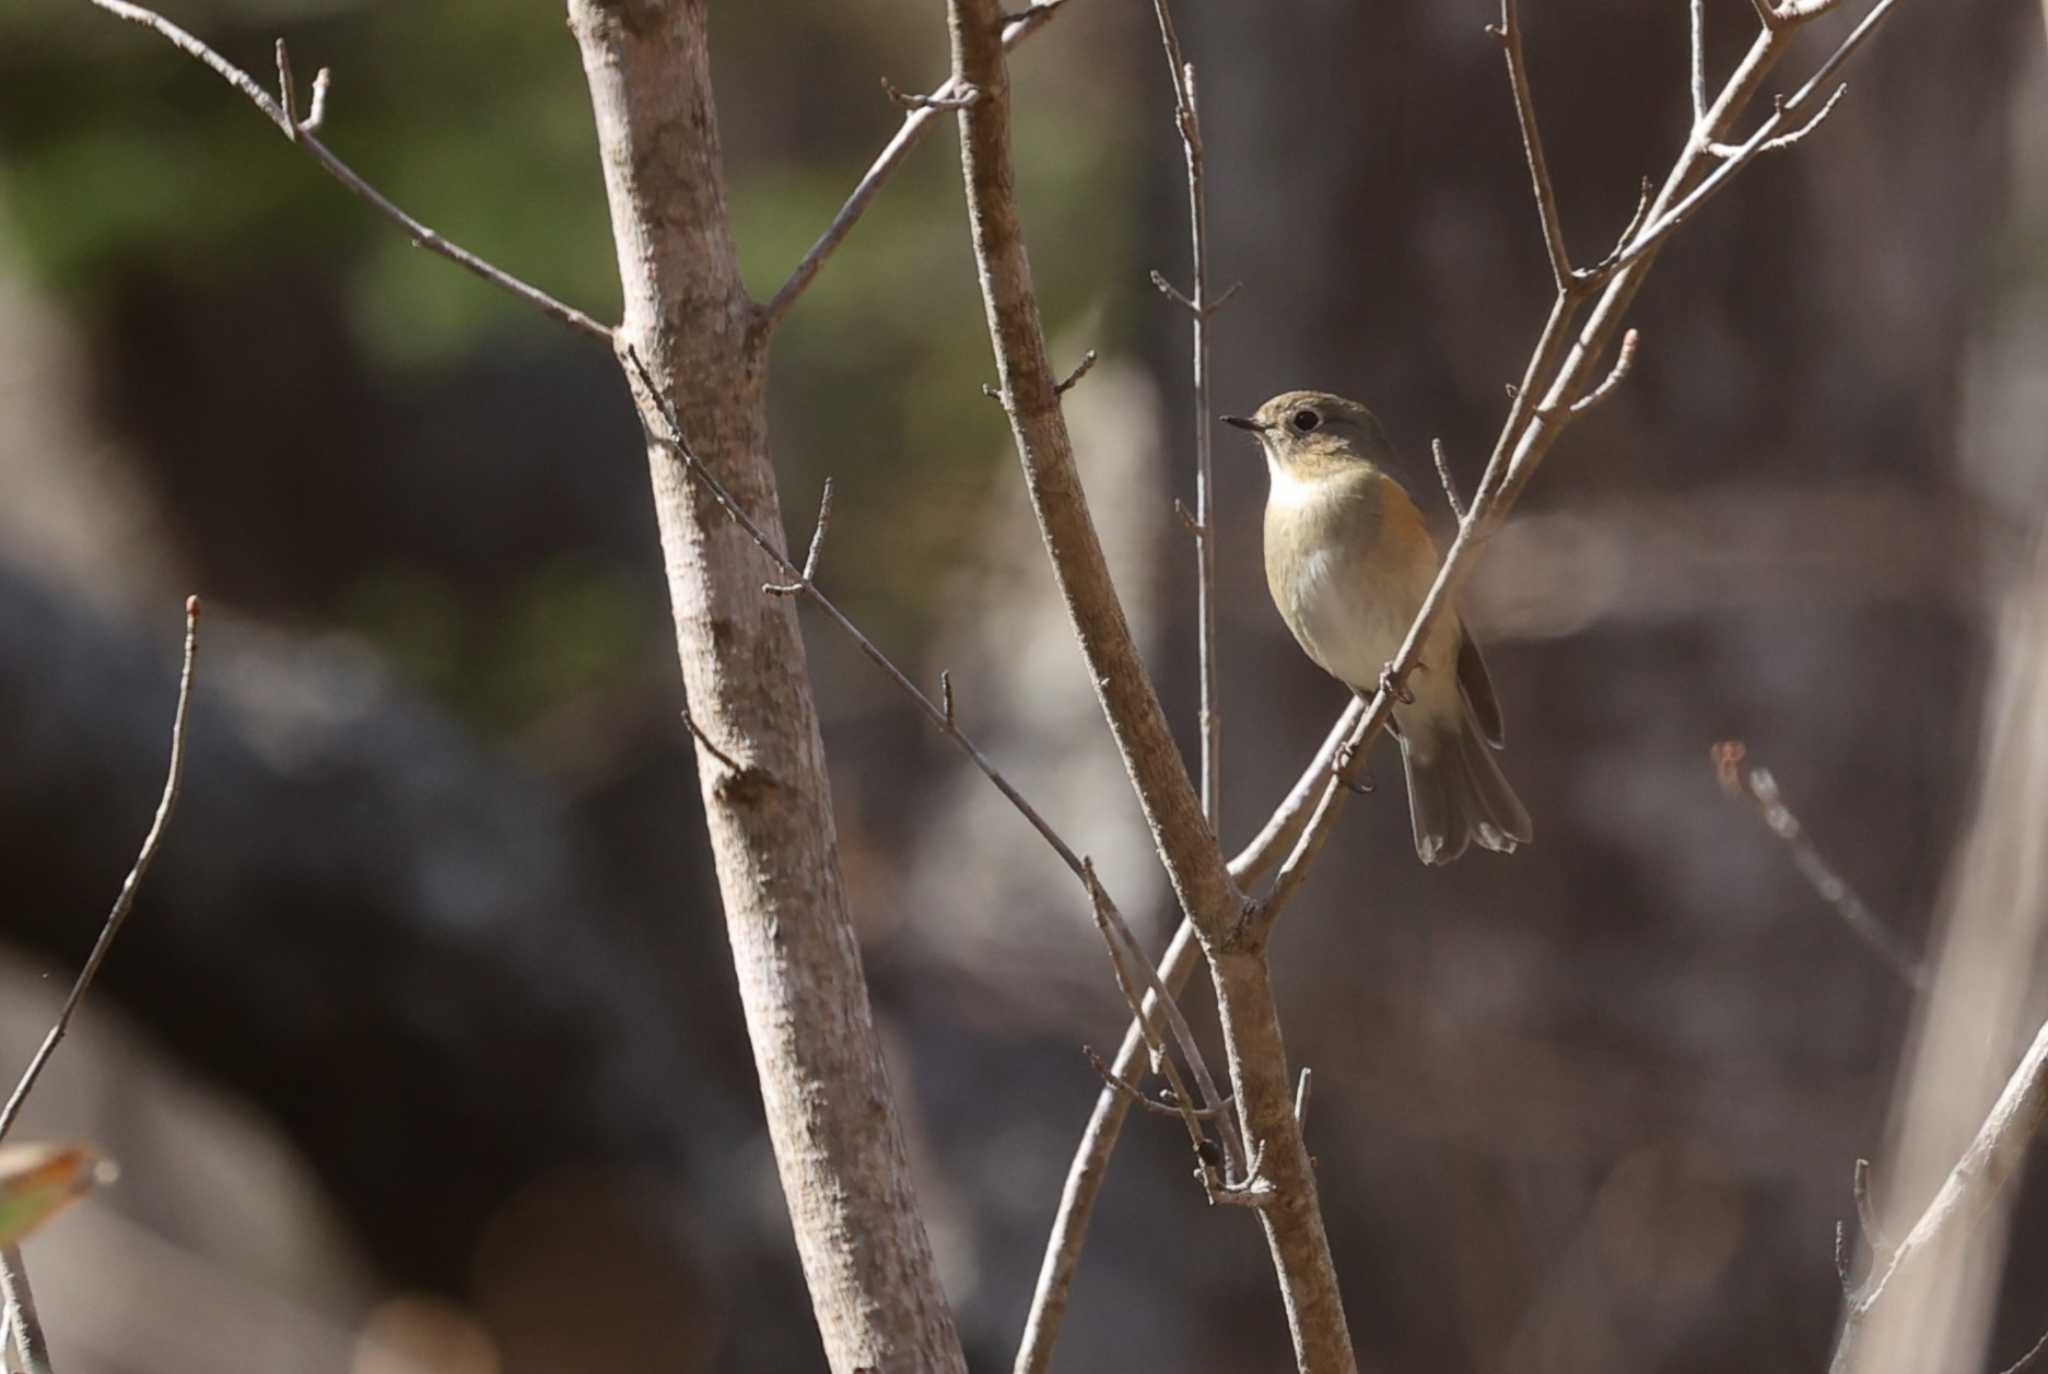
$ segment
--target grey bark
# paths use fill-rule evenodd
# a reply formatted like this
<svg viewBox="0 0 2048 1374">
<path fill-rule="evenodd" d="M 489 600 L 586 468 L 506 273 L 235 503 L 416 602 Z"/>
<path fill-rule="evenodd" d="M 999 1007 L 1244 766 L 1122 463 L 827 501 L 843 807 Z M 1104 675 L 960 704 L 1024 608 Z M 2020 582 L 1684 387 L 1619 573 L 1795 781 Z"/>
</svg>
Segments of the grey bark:
<svg viewBox="0 0 2048 1374">
<path fill-rule="evenodd" d="M 698 761 L 708 829 L 768 1126 L 817 1320 L 833 1370 L 964 1370 L 964 1360 L 920 1218 L 845 898 L 818 722 L 793 605 L 761 593 L 774 568 L 663 446 L 650 444 L 649 459 L 685 689 L 699 730 Z M 658 384 L 671 392 L 692 447 L 752 518 L 769 530 L 782 528 L 766 433 L 764 337 L 741 281 L 725 195 L 703 0 L 570 0 L 569 13 L 591 90 L 625 301 L 618 343 L 637 352 Z"/>
</svg>

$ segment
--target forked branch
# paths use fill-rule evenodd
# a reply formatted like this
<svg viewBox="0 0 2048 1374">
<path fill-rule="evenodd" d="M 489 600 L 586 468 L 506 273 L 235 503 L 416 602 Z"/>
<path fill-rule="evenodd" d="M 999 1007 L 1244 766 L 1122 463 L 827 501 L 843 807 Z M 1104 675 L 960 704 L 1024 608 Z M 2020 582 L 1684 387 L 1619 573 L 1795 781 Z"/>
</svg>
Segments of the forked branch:
<svg viewBox="0 0 2048 1374">
<path fill-rule="evenodd" d="M 152 29 L 182 51 L 202 62 L 248 98 L 287 138 L 307 151 L 332 177 L 406 232 L 415 246 L 440 255 L 581 334 L 610 342 L 613 330 L 579 310 L 499 268 L 440 235 L 386 198 L 313 135 L 325 119 L 329 73 L 323 68 L 316 79 L 312 111 L 305 120 L 297 119 L 291 85 L 289 57 L 281 40 L 276 47 L 281 91 L 275 98 L 254 79 L 189 32 L 154 11 L 123 0 L 89 0 L 95 6 L 119 18 Z"/>
</svg>

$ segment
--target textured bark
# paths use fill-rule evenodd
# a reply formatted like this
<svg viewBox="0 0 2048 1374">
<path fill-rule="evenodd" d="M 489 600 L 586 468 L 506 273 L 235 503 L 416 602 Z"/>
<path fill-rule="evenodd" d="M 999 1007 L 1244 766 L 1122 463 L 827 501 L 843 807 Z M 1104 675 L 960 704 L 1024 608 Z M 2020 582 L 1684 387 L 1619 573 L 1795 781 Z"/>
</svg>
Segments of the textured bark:
<svg viewBox="0 0 2048 1374">
<path fill-rule="evenodd" d="M 793 603 L 761 594 L 774 569 L 666 448 L 650 445 L 649 458 L 685 688 L 700 735 L 697 758 L 710 837 L 771 1139 L 821 1333 L 833 1370 L 963 1370 L 964 1359 L 919 1216 L 841 880 L 822 744 Z M 619 345 L 637 350 L 658 384 L 670 390 L 693 449 L 754 520 L 771 531 L 782 528 L 766 435 L 763 342 L 740 278 L 723 185 L 703 0 L 570 0 L 569 13 L 591 89 L 625 300 Z"/>
</svg>

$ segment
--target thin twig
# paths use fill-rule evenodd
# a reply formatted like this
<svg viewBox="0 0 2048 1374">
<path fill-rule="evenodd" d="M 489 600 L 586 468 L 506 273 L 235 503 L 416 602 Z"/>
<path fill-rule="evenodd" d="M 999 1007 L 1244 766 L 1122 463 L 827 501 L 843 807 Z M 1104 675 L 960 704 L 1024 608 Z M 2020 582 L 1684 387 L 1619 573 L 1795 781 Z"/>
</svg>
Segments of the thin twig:
<svg viewBox="0 0 2048 1374">
<path fill-rule="evenodd" d="M 1642 230 L 1612 265 L 1617 270 L 1641 260 L 1724 186 L 1730 178 L 1772 142 L 1790 115 L 1796 114 L 1810 97 L 1831 78 L 1834 72 L 1874 33 L 1895 6 L 1897 0 L 1880 0 L 1792 97 L 1778 103 L 1774 111 L 1747 140 L 1724 155 L 1719 166 L 1699 182 L 1685 197 L 1672 205 Z"/>
<path fill-rule="evenodd" d="M 1297 1124 L 1305 1130 L 1312 1089 L 1312 1069 L 1305 1065 L 1300 1071 L 1294 1106 L 1294 1113 Z"/>
<path fill-rule="evenodd" d="M 1929 983 L 1929 971 L 1897 935 L 1871 911 L 1846 880 L 1809 839 L 1800 821 L 1785 803 L 1772 773 L 1761 767 L 1745 768 L 1747 748 L 1740 740 L 1717 743 L 1710 752 L 1718 780 L 1731 797 L 1752 802 L 1766 827 L 1786 844 L 1795 866 L 1826 904 L 1912 988 L 1924 991 Z"/>
<path fill-rule="evenodd" d="M 686 470 L 741 529 L 791 580 L 796 590 L 806 596 L 852 638 L 861 653 L 884 672 L 946 736 L 950 738 L 1053 849 L 1076 877 L 1087 880 L 1082 858 L 956 724 L 949 677 L 942 675 L 943 705 L 933 702 L 832 600 L 823 593 L 744 510 L 692 449 L 671 398 L 655 382 L 635 348 L 620 349 L 632 380 L 662 418 L 666 434 L 649 427 L 650 437 L 676 455 Z"/>
<path fill-rule="evenodd" d="M 36 1082 L 66 1034 L 72 1018 L 130 914 L 142 882 L 155 859 L 182 789 L 188 711 L 194 678 L 200 611 L 199 597 L 187 597 L 184 650 L 164 788 L 150 828 L 97 939 L 48 1033 L 0 1113 L 0 1140 L 11 1130 Z"/>
<path fill-rule="evenodd" d="M 1140 985 L 1149 982 L 1155 1005 L 1162 1011 L 1189 1070 L 1195 1077 L 1203 1109 L 1216 1121 L 1226 1163 L 1225 1187 L 1250 1177 L 1241 1167 L 1245 1158 L 1242 1143 L 1188 1023 L 1100 883 L 1091 862 L 1084 860 L 1086 886 L 1097 927 L 1109 950 L 1116 979 L 1134 1015 L 1141 1019 L 1148 1004 Z M 1184 1083 L 1155 1030 L 1148 1030 L 1153 1057 L 1172 1087 L 1177 1099 L 1189 1109 L 1185 1114 L 1191 1144 L 1200 1156 L 1205 1136 Z M 1212 1196 L 1216 1190 L 1205 1186 Z"/>
<path fill-rule="evenodd" d="M 699 744 L 720 763 L 733 772 L 742 772 L 742 765 L 710 739 L 686 704 L 681 710 L 680 715 L 686 729 Z"/>
<path fill-rule="evenodd" d="M 1462 521 L 1465 514 L 1465 509 L 1449 466 L 1441 438 L 1432 438 L 1431 445 L 1436 467 L 1445 496 L 1455 518 Z"/>
<path fill-rule="evenodd" d="M 815 582 L 825 539 L 829 529 L 832 511 L 833 480 L 828 477 L 824 482 L 819 511 L 812 538 L 800 576 L 800 581 L 792 583 L 765 583 L 763 589 L 765 593 L 776 595 L 793 595 L 803 591 L 805 585 Z"/>
<path fill-rule="evenodd" d="M 1141 1088 L 1117 1074 L 1112 1065 L 1089 1046 L 1083 1045 L 1083 1053 L 1099 1076 L 1109 1088 L 1126 1096 L 1132 1105 L 1154 1114 L 1178 1118 L 1189 1111 L 1199 1121 L 1214 1120 L 1222 1114 L 1208 1107 L 1187 1108 L 1168 1087 L 1167 1093 L 1173 1100 L 1157 1100 Z M 1224 1105 L 1227 1110 L 1229 1098 Z"/>
<path fill-rule="evenodd" d="M 1690 88 L 1694 137 L 1705 121 L 1706 115 L 1705 0 L 1690 0 Z"/>
<path fill-rule="evenodd" d="M 1864 1324 L 1888 1292 L 1917 1278 L 1927 1255 L 1936 1250 L 1939 1242 L 1965 1237 L 1992 1205 L 2019 1166 L 2048 1114 L 2048 1024 L 2042 1026 L 1978 1131 L 1920 1217 L 1889 1258 L 1847 1302 L 1830 1367 L 1834 1374 L 1843 1374 L 1854 1367 L 1855 1348 Z"/>
<path fill-rule="evenodd" d="M 312 90 L 312 103 L 309 111 L 298 127 L 302 134 L 313 133 L 324 125 L 327 103 L 332 81 L 330 69 L 324 66 L 317 70 Z"/>
<path fill-rule="evenodd" d="M 49 1352 L 22 1254 L 18 1246 L 0 1247 L 0 1312 L 4 1317 L 7 1346 L 14 1354 L 22 1374 L 53 1374 Z"/>
<path fill-rule="evenodd" d="M 1570 412 L 1573 416 L 1582 416 L 1608 400 L 1621 383 L 1626 380 L 1633 366 L 1639 342 L 1639 332 L 1632 328 L 1624 333 L 1615 363 L 1608 375 L 1595 389 L 1571 405 Z"/>
<path fill-rule="evenodd" d="M 1556 195 L 1539 130 L 1523 45 L 1517 0 L 1501 0 L 1501 23 L 1486 28 L 1502 45 L 1527 162 L 1538 207 L 1544 243 L 1555 285 L 1560 291 L 1573 288 L 1579 277 L 1569 258 Z"/>
<path fill-rule="evenodd" d="M 2000 1374 L 2022 1374 L 2034 1365 L 2048 1348 L 2048 1331 L 2044 1333 L 2032 1347 L 2016 1361 L 2004 1369 Z"/>
<path fill-rule="evenodd" d="M 296 141 L 299 133 L 299 119 L 296 106 L 295 83 L 286 41 L 280 36 L 275 42 L 275 57 L 279 86 L 279 102 L 282 110 L 286 135 Z"/>
<path fill-rule="evenodd" d="M 757 316 L 756 330 L 765 336 L 779 325 L 861 218 L 869 204 L 908 153 L 929 134 L 946 108 L 941 103 L 958 95 L 961 88 L 951 77 L 909 112 L 900 128 L 869 167 L 825 230 L 807 251 Z M 1005 17 L 1002 39 L 1005 50 L 1013 48 L 1048 22 L 1069 0 L 1041 0 L 1020 12 Z"/>
<path fill-rule="evenodd" d="M 1063 395 L 1072 390 L 1095 366 L 1098 356 L 1096 350 L 1090 349 L 1085 354 L 1080 363 L 1062 380 L 1058 383 L 1056 389 L 1058 393 Z"/>
<path fill-rule="evenodd" d="M 150 28 L 181 50 L 205 64 L 242 93 L 292 141 L 307 151 L 326 171 L 364 201 L 405 230 L 412 242 L 457 264 L 580 333 L 609 342 L 614 331 L 584 313 L 495 266 L 445 238 L 394 204 L 312 135 L 325 117 L 326 71 L 316 83 L 313 113 L 303 122 L 296 121 L 289 110 L 248 75 L 195 36 L 152 10 L 121 0 L 89 0 L 95 6 L 122 19 Z M 281 68 L 288 62 L 279 46 Z"/>
<path fill-rule="evenodd" d="M 1763 153 L 1785 149 L 1807 137 L 1831 114 L 1848 89 L 1848 83 L 1840 83 L 1820 109 L 1795 131 L 1768 139 L 1755 151 Z M 1727 158 L 1737 156 L 1741 150 L 1739 146 L 1716 142 L 1705 146 L 1717 156 Z"/>
<path fill-rule="evenodd" d="M 1222 726 L 1219 696 L 1218 620 L 1215 540 L 1211 538 L 1214 491 L 1210 320 L 1217 305 L 1208 298 L 1207 202 L 1206 169 L 1194 65 L 1186 59 L 1167 0 L 1154 0 L 1154 9 L 1174 99 L 1175 121 L 1183 146 L 1188 192 L 1192 282 L 1192 297 L 1179 297 L 1156 272 L 1153 278 L 1170 296 L 1186 301 L 1192 319 L 1192 396 L 1195 455 L 1195 506 L 1192 524 L 1203 532 L 1196 545 L 1199 761 L 1198 766 L 1202 810 L 1213 834 L 1220 834 Z"/>
</svg>

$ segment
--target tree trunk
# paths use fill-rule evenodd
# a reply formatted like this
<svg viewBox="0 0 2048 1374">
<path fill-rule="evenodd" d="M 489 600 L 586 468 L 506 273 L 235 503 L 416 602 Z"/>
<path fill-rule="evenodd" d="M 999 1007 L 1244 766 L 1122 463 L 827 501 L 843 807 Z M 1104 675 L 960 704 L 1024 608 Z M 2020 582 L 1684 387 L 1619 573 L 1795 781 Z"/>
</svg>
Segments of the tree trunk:
<svg viewBox="0 0 2048 1374">
<path fill-rule="evenodd" d="M 794 605 L 761 592 L 775 570 L 663 444 L 650 444 L 649 458 L 684 682 L 698 736 L 697 759 L 711 843 L 771 1138 L 824 1345 L 836 1374 L 865 1369 L 964 1370 L 964 1360 L 922 1227 L 844 897 L 823 750 Z M 570 0 L 568 10 L 591 90 L 625 299 L 619 345 L 635 350 L 658 385 L 670 390 L 692 448 L 754 520 L 770 531 L 782 528 L 766 435 L 764 350 L 742 282 L 727 210 L 707 45 L 705 0 Z"/>
</svg>

